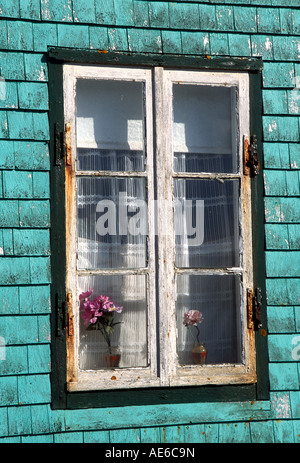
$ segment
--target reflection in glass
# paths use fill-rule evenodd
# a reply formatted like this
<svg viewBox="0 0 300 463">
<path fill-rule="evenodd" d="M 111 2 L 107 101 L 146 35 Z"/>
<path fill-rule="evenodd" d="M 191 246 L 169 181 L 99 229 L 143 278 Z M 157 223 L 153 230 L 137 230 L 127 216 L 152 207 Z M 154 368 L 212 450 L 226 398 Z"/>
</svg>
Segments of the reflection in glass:
<svg viewBox="0 0 300 463">
<path fill-rule="evenodd" d="M 239 266 L 239 180 L 226 180 L 222 183 L 217 180 L 181 179 L 175 179 L 174 183 L 175 195 L 175 213 L 176 267 L 182 267 L 219 268 Z"/>
<path fill-rule="evenodd" d="M 105 275 L 97 276 L 82 276 L 78 278 L 78 295 L 91 289 L 93 290 L 90 300 L 100 295 L 108 296 L 115 304 L 123 307 L 122 313 L 116 313 L 114 321 L 118 323 L 114 328 L 111 338 L 111 345 L 120 349 L 121 358 L 119 368 L 132 367 L 144 367 L 148 365 L 147 337 L 146 276 L 144 275 Z M 105 357 L 108 347 L 107 343 L 99 330 L 90 330 L 86 327 L 82 318 L 80 318 L 80 335 L 79 348 L 80 368 L 84 370 L 91 369 L 98 369 L 107 368 Z"/>
<path fill-rule="evenodd" d="M 181 84 L 173 84 L 173 134 L 174 172 L 197 172 L 232 173 L 238 171 L 237 140 L 238 135 L 237 124 L 237 91 L 234 87 Z"/>
<path fill-rule="evenodd" d="M 200 341 L 203 342 L 207 350 L 206 364 L 238 363 L 242 363 L 240 320 L 239 310 L 240 304 L 240 290 L 241 280 L 239 275 L 177 275 L 177 291 L 176 312 L 178 336 L 177 341 L 177 350 L 179 363 L 182 365 L 188 365 L 193 364 L 192 349 L 194 344 L 193 335 L 183 323 L 184 314 L 190 310 L 197 310 L 202 312 L 203 320 L 200 325 Z"/>
<path fill-rule="evenodd" d="M 145 202 L 145 178 L 117 178 L 81 177 L 77 179 L 78 185 L 77 197 L 78 247 L 78 269 L 101 269 L 136 268 L 145 267 L 146 259 L 147 212 Z"/>
<path fill-rule="evenodd" d="M 145 85 L 141 82 L 109 80 L 100 80 L 78 79 L 76 90 L 76 132 L 77 154 L 77 170 L 138 171 L 144 170 L 144 101 L 143 94 Z"/>
</svg>

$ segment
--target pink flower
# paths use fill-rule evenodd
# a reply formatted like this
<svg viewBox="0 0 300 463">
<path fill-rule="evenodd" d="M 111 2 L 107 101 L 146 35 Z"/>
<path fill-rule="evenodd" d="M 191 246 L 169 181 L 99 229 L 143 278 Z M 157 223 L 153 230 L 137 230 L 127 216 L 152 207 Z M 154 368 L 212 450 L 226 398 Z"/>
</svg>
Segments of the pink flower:
<svg viewBox="0 0 300 463">
<path fill-rule="evenodd" d="M 203 316 L 201 312 L 196 310 L 191 310 L 188 312 L 184 313 L 184 315 L 183 324 L 186 326 L 190 325 L 191 326 L 195 326 L 203 321 Z"/>
<path fill-rule="evenodd" d="M 93 290 L 91 289 L 88 291 L 84 292 L 79 295 L 79 300 L 87 299 L 93 292 Z"/>
</svg>

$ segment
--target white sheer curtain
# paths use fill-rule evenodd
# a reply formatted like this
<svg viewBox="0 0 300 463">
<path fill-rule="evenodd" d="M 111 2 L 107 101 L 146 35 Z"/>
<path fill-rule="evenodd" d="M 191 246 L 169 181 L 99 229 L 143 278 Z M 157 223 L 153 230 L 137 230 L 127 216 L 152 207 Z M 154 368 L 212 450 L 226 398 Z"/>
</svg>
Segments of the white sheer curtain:
<svg viewBox="0 0 300 463">
<path fill-rule="evenodd" d="M 200 310 L 203 314 L 204 320 L 200 326 L 200 341 L 206 344 L 208 351 L 208 363 L 236 362 L 240 360 L 240 336 L 237 327 L 240 287 L 239 276 L 213 274 L 215 270 L 239 266 L 239 180 L 222 179 L 217 181 L 212 174 L 211 179 L 195 178 L 191 179 L 179 178 L 174 179 L 174 198 L 182 207 L 177 206 L 179 213 L 175 214 L 175 226 L 184 233 L 176 239 L 176 266 L 180 268 L 212 269 L 210 275 L 183 274 L 177 275 L 177 298 L 176 307 L 178 336 L 177 341 L 178 359 L 181 364 L 192 363 L 191 351 L 194 341 L 189 331 L 183 324 L 183 314 L 189 310 Z M 238 172 L 236 113 L 237 96 L 234 88 L 176 84 L 173 87 L 173 130 L 174 172 L 181 172 L 223 174 Z M 204 201 L 204 214 L 198 216 L 203 219 L 204 237 L 198 245 L 189 240 L 186 232 L 193 228 L 199 231 L 201 227 L 196 222 L 196 201 Z M 182 210 L 187 207 L 192 208 L 193 214 L 181 215 Z M 192 218 L 194 222 L 186 224 Z"/>
<path fill-rule="evenodd" d="M 117 324 L 111 338 L 112 345 L 118 346 L 122 352 L 119 368 L 148 366 L 147 332 L 147 283 L 145 275 L 139 274 L 139 270 L 146 266 L 147 251 L 145 230 L 139 230 L 139 225 L 146 226 L 135 219 L 140 211 L 140 201 L 145 200 L 146 178 L 127 175 L 122 176 L 114 175 L 113 172 L 135 172 L 144 170 L 144 128 L 143 83 L 123 80 L 89 80 L 81 79 L 77 84 L 76 110 L 77 134 L 77 170 L 82 174 L 77 176 L 77 239 L 78 271 L 89 271 L 87 275 L 78 276 L 78 294 L 93 289 L 92 299 L 100 294 L 109 296 L 114 303 L 123 307 L 122 313 L 116 315 Z M 108 346 L 99 330 L 87 330 L 81 319 L 79 353 L 81 369 L 98 369 L 105 368 L 104 356 Z M 131 274 L 117 274 L 120 269 L 132 270 Z M 102 171 L 101 176 L 90 173 Z M 101 270 L 105 270 L 107 274 L 101 274 Z"/>
</svg>

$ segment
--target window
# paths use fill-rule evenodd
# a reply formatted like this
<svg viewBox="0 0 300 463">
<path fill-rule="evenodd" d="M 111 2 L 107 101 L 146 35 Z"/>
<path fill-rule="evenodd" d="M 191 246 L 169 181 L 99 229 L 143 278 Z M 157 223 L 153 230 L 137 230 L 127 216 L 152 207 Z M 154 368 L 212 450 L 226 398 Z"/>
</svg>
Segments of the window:
<svg viewBox="0 0 300 463">
<path fill-rule="evenodd" d="M 252 213 L 253 179 L 244 173 L 244 153 L 245 137 L 250 138 L 250 112 L 251 80 L 249 72 L 156 66 L 97 65 L 65 63 L 61 66 L 62 100 L 60 104 L 63 112 L 65 164 L 60 150 L 61 132 L 56 133 L 56 164 L 64 174 L 65 247 L 61 251 L 65 264 L 64 286 L 66 299 L 56 317 L 66 335 L 61 342 L 66 344 L 66 383 L 68 393 L 84 391 L 174 388 L 185 386 L 257 385 L 255 331 L 249 328 L 248 292 L 255 287 L 253 258 Z"/>
</svg>

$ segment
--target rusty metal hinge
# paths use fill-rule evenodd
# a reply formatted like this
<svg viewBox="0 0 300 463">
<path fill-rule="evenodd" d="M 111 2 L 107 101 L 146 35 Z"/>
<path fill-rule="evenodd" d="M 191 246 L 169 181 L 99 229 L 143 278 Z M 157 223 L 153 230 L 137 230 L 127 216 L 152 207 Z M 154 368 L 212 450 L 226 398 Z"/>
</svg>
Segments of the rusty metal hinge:
<svg viewBox="0 0 300 463">
<path fill-rule="evenodd" d="M 252 289 L 247 289 L 247 304 L 248 328 L 256 331 L 262 327 L 262 320 L 261 316 L 262 306 L 262 296 L 260 288 L 256 288 L 254 293 Z"/>
<path fill-rule="evenodd" d="M 71 148 L 71 126 L 70 122 L 65 124 L 64 137 L 65 157 L 65 161 L 67 166 L 71 166 L 72 165 Z"/>
<path fill-rule="evenodd" d="M 250 139 L 250 143 L 247 136 L 244 137 L 244 174 L 252 177 L 258 175 L 260 169 L 260 165 L 258 157 L 257 137 L 256 135 L 252 135 Z"/>
<path fill-rule="evenodd" d="M 67 293 L 66 299 L 66 303 L 68 308 L 67 315 L 67 324 L 66 322 L 68 333 L 68 337 L 73 336 L 74 332 L 74 326 L 73 321 L 74 315 L 73 317 L 72 302 L 73 300 L 72 293 Z"/>
</svg>

